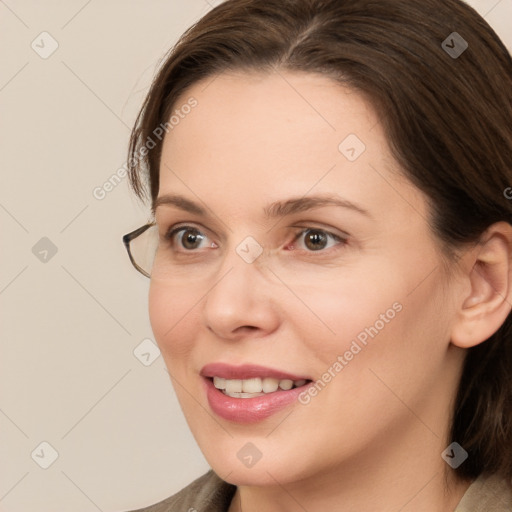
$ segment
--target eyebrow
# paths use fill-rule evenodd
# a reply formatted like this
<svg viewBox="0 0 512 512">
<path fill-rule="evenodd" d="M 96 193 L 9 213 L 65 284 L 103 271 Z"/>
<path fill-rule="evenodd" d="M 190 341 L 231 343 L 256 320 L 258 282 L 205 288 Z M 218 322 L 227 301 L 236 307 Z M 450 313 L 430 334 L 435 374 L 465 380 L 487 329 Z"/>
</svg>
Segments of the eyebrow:
<svg viewBox="0 0 512 512">
<path fill-rule="evenodd" d="M 324 195 L 320 196 L 316 196 L 293 198 L 283 201 L 278 201 L 266 206 L 263 211 L 266 218 L 279 218 L 291 215 L 297 213 L 330 206 L 339 207 L 352 210 L 369 218 L 373 218 L 369 211 L 353 202 L 337 196 L 329 195 Z M 157 198 L 154 203 L 152 209 L 154 214 L 158 207 L 165 205 L 169 206 L 173 206 L 189 213 L 204 216 L 208 216 L 207 209 L 197 203 L 179 195 L 166 194 Z"/>
</svg>

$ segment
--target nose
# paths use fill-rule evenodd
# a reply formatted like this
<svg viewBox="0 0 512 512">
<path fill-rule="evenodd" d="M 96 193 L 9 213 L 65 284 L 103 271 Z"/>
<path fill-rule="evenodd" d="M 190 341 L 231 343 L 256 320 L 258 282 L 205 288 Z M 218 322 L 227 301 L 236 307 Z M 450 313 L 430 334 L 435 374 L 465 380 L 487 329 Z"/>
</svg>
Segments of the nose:
<svg viewBox="0 0 512 512">
<path fill-rule="evenodd" d="M 203 303 L 203 316 L 206 327 L 218 337 L 223 339 L 235 341 L 247 337 L 262 337 L 275 331 L 279 324 L 279 310 L 275 302 L 276 297 L 271 281 L 266 277 L 263 266 L 255 263 L 246 263 L 236 253 L 233 257 L 227 258 L 223 265 L 222 271 L 217 274 L 217 279 L 215 283 L 207 294 Z"/>
</svg>

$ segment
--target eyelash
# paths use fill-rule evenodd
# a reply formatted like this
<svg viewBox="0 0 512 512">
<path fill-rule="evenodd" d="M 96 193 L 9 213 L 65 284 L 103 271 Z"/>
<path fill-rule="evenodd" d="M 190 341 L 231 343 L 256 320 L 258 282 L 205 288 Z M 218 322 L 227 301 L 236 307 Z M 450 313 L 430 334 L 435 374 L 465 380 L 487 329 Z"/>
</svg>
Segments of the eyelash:
<svg viewBox="0 0 512 512">
<path fill-rule="evenodd" d="M 297 229 L 301 229 L 294 236 L 291 244 L 286 244 L 292 246 L 303 236 L 309 232 L 318 232 L 327 235 L 327 237 L 336 242 L 338 245 L 333 247 L 329 247 L 325 249 L 320 249 L 316 251 L 313 250 L 301 249 L 300 250 L 307 253 L 321 253 L 325 254 L 334 250 L 342 248 L 348 243 L 348 236 L 344 237 L 333 233 L 325 229 L 313 227 L 304 227 L 296 226 Z M 207 237 L 199 228 L 191 225 L 181 225 L 179 226 L 170 228 L 165 235 L 165 240 L 174 245 L 174 238 L 179 232 L 183 232 L 189 230 L 195 231 Z M 190 254 L 198 252 L 196 249 L 182 249 L 184 250 L 179 252 L 191 253 Z"/>
</svg>

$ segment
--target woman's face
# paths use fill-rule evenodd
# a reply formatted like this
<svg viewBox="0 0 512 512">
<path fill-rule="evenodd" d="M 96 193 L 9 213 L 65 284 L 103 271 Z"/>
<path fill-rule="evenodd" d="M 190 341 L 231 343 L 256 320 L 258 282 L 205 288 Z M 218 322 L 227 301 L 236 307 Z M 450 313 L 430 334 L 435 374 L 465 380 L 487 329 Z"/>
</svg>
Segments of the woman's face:
<svg viewBox="0 0 512 512">
<path fill-rule="evenodd" d="M 283 72 L 271 74 L 224 74 L 191 87 L 174 106 L 181 114 L 164 140 L 156 218 L 162 239 L 150 288 L 150 315 L 152 326 L 189 426 L 212 468 L 221 476 L 234 484 L 271 484 L 298 481 L 336 468 L 377 467 L 390 450 L 422 453 L 435 446 L 431 457 L 438 461 L 457 379 L 461 352 L 449 343 L 455 308 L 448 288 L 444 288 L 440 253 L 427 223 L 428 213 L 425 196 L 398 174 L 377 116 L 362 96 L 319 75 Z M 193 96 L 198 105 L 180 110 Z"/>
</svg>

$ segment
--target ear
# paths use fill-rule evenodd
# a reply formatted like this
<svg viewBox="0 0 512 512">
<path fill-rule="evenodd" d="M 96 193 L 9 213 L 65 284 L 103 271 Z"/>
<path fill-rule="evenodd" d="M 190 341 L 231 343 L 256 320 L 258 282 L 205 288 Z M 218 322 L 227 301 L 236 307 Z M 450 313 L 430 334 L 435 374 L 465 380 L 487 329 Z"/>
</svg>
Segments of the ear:
<svg viewBox="0 0 512 512">
<path fill-rule="evenodd" d="M 485 341 L 497 331 L 505 321 L 512 308 L 512 226 L 505 222 L 499 222 L 490 226 L 482 235 L 477 246 L 469 251 L 463 258 L 468 260 L 463 278 L 469 282 L 469 294 L 466 286 L 451 333 L 451 342 L 455 345 L 462 348 L 469 348 Z"/>
</svg>

